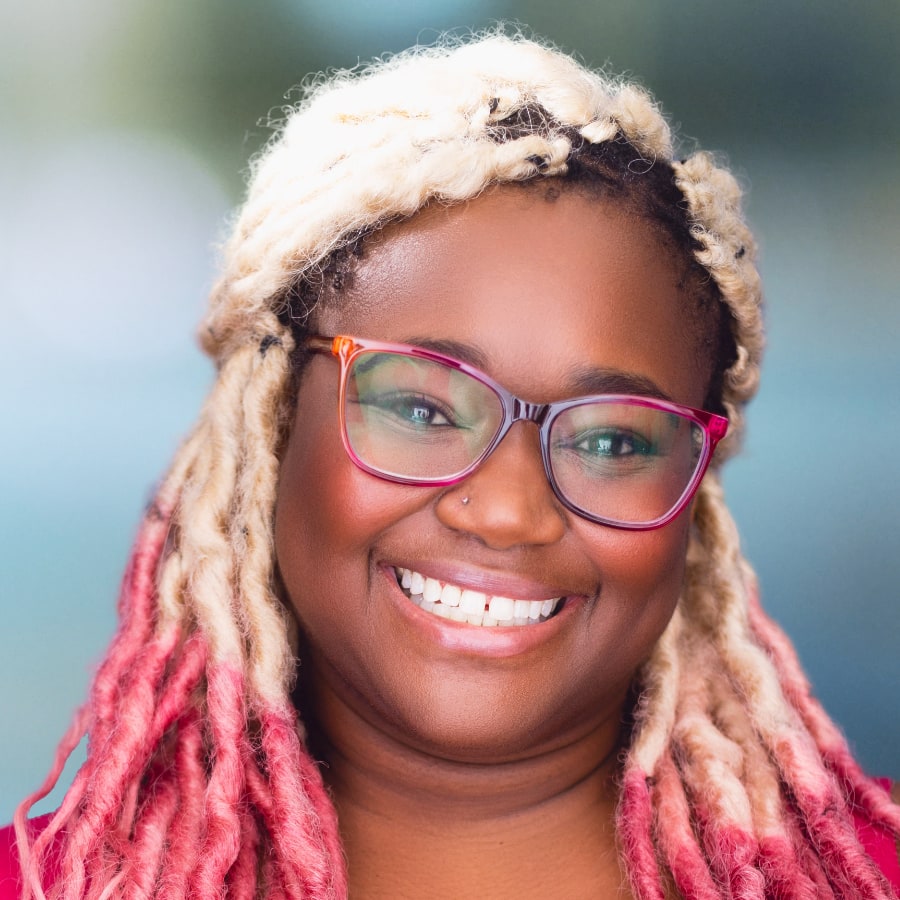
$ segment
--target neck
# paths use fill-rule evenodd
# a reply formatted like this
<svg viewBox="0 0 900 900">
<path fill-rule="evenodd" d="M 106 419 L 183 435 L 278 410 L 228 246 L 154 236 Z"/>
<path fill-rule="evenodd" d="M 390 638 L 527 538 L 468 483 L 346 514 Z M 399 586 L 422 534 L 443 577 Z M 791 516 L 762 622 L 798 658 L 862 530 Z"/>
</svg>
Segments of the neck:
<svg viewBox="0 0 900 900">
<path fill-rule="evenodd" d="M 557 896 L 562 877 L 574 889 L 571 895 L 600 896 L 618 896 L 623 881 L 618 861 L 614 823 L 622 711 L 596 722 L 581 733 L 513 759 L 487 760 L 448 759 L 405 743 L 333 695 L 310 697 L 305 704 L 313 751 L 326 765 L 323 772 L 336 804 L 348 862 L 352 897 L 371 899 L 396 896 L 521 898 Z"/>
</svg>

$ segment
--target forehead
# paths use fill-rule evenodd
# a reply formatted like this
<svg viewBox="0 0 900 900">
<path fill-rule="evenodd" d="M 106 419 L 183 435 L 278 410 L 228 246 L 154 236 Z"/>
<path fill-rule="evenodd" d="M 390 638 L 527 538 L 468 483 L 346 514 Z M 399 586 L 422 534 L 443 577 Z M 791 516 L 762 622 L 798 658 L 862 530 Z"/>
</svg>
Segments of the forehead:
<svg viewBox="0 0 900 900">
<path fill-rule="evenodd" d="M 542 192 L 515 186 L 494 188 L 469 203 L 447 206 L 433 204 L 408 220 L 390 225 L 370 238 L 349 282 L 337 295 L 326 298 L 317 323 L 319 331 L 409 343 L 428 338 L 467 346 L 486 371 L 514 392 L 537 402 L 571 396 L 578 374 L 590 369 L 618 371 L 652 380 L 670 398 L 695 406 L 702 405 L 708 372 L 698 358 L 690 308 L 681 288 L 683 263 L 655 228 L 636 214 L 576 190 L 563 190 L 549 200 Z"/>
</svg>

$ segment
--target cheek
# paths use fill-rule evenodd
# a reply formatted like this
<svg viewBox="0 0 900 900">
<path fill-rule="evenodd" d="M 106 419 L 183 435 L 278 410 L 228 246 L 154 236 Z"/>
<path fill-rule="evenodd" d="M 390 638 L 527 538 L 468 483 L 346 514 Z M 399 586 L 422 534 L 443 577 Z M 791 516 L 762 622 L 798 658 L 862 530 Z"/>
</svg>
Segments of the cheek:
<svg viewBox="0 0 900 900">
<path fill-rule="evenodd" d="M 601 536 L 602 546 L 594 546 L 594 557 L 601 572 L 603 585 L 597 609 L 595 627 L 604 632 L 603 646 L 611 647 L 621 672 L 632 671 L 645 661 L 670 620 L 682 591 L 686 564 L 686 555 L 690 526 L 689 516 L 683 515 L 663 528 L 649 532 L 626 532 L 609 530 Z"/>
<path fill-rule="evenodd" d="M 635 596 L 679 592 L 683 581 L 690 524 L 689 517 L 683 514 L 676 520 L 660 529 L 646 532 L 616 532 L 613 539 L 616 545 L 608 555 L 607 570 L 610 577 L 624 584 L 630 585 Z"/>
<path fill-rule="evenodd" d="M 283 570 L 295 557 L 320 553 L 324 550 L 339 552 L 340 548 L 353 544 L 358 518 L 348 513 L 359 508 L 360 494 L 356 469 L 346 456 L 336 427 L 325 427 L 322 419 L 307 412 L 297 417 L 281 468 L 275 514 L 276 556 Z"/>
<path fill-rule="evenodd" d="M 312 577 L 319 570 L 342 571 L 338 559 L 328 559 L 330 549 L 345 545 L 351 540 L 353 519 L 344 512 L 353 501 L 348 489 L 352 484 L 345 462 L 349 465 L 341 443 L 334 400 L 335 392 L 317 384 L 323 377 L 307 371 L 301 384 L 289 441 L 281 464 L 275 510 L 275 553 L 279 570 L 290 604 L 303 622 L 308 611 L 303 606 L 315 607 L 310 601 L 321 594 L 323 583 Z M 327 604 L 319 602 L 319 608 L 326 608 Z"/>
<path fill-rule="evenodd" d="M 312 577 L 323 569 L 341 572 L 340 557 L 358 542 L 355 532 L 358 519 L 346 512 L 359 507 L 353 467 L 343 448 L 333 410 L 313 402 L 299 402 L 291 435 L 281 467 L 275 511 L 275 550 L 280 572 L 295 608 L 303 596 L 302 587 L 318 580 Z"/>
<path fill-rule="evenodd" d="M 275 512 L 275 552 L 280 574 L 291 604 L 305 625 L 317 617 L 329 618 L 336 605 L 329 600 L 340 595 L 342 608 L 353 604 L 353 598 L 366 597 L 369 577 L 369 552 L 375 540 L 410 505 L 406 502 L 420 499 L 401 486 L 390 484 L 360 471 L 347 456 L 341 440 L 334 397 L 337 390 L 301 388 L 292 432 L 281 466 Z"/>
</svg>

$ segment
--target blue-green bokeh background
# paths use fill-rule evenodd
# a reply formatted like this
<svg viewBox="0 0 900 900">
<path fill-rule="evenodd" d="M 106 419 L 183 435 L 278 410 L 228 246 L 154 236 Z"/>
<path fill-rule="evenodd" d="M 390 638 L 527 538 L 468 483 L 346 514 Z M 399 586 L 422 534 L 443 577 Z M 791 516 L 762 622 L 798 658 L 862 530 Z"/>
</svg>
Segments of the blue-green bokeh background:
<svg viewBox="0 0 900 900">
<path fill-rule="evenodd" d="M 191 340 L 214 269 L 214 246 L 241 191 L 245 162 L 270 133 L 260 121 L 285 104 L 284 92 L 310 72 L 432 40 L 439 29 L 484 26 L 497 19 L 518 20 L 590 62 L 634 74 L 657 95 L 689 141 L 723 151 L 749 187 L 748 210 L 762 242 L 770 340 L 762 390 L 751 411 L 747 448 L 725 477 L 731 503 L 762 583 L 765 603 L 793 637 L 820 696 L 871 771 L 900 776 L 898 613 L 900 477 L 900 305 L 900 11 L 895 2 L 664 0 L 557 0 L 429 0 L 256 0 L 54 0 L 31 4 L 0 3 L 0 156 L 0 773 L 0 820 L 9 820 L 16 799 L 38 783 L 113 629 L 116 587 L 142 504 L 200 404 L 212 372 Z"/>
</svg>

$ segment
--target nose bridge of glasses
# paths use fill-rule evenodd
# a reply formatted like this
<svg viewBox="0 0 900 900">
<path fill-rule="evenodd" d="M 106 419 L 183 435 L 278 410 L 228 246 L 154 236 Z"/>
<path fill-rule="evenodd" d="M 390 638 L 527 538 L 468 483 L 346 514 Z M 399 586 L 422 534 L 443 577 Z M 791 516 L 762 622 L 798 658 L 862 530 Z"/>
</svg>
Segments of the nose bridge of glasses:
<svg viewBox="0 0 900 900">
<path fill-rule="evenodd" d="M 544 472 L 550 486 L 555 492 L 546 449 L 544 445 L 546 438 L 544 434 L 544 423 L 551 408 L 552 404 L 532 403 L 510 394 L 509 398 L 510 402 L 508 408 L 510 412 L 506 424 L 495 439 L 494 450 L 505 437 L 516 423 L 520 421 L 529 421 L 535 424 L 539 430 L 541 446 L 541 459 Z"/>
<path fill-rule="evenodd" d="M 540 426 L 549 408 L 548 404 L 531 403 L 523 400 L 517 397 L 513 397 L 510 424 L 511 425 L 518 421 L 530 421 Z"/>
<path fill-rule="evenodd" d="M 495 437 L 490 450 L 487 455 L 491 455 L 504 440 L 516 423 L 521 421 L 534 423 L 541 433 L 543 424 L 551 407 L 551 404 L 531 403 L 511 394 L 507 394 L 507 401 L 506 408 L 508 412 L 508 416 Z M 552 480 L 548 469 L 544 451 L 542 446 L 541 456 L 544 472 L 552 487 Z M 539 439 L 543 442 L 543 438 Z"/>
<path fill-rule="evenodd" d="M 543 435 L 545 421 L 551 409 L 551 404 L 534 403 L 526 401 L 514 395 L 509 395 L 509 416 L 499 435 L 495 440 L 499 442 L 506 436 L 511 428 L 519 421 L 531 422 L 535 424 L 542 436 L 541 441 L 545 439 Z M 542 455 L 544 462 L 544 467 L 548 480 L 553 483 L 547 466 L 547 462 L 544 449 L 542 446 Z"/>
</svg>

